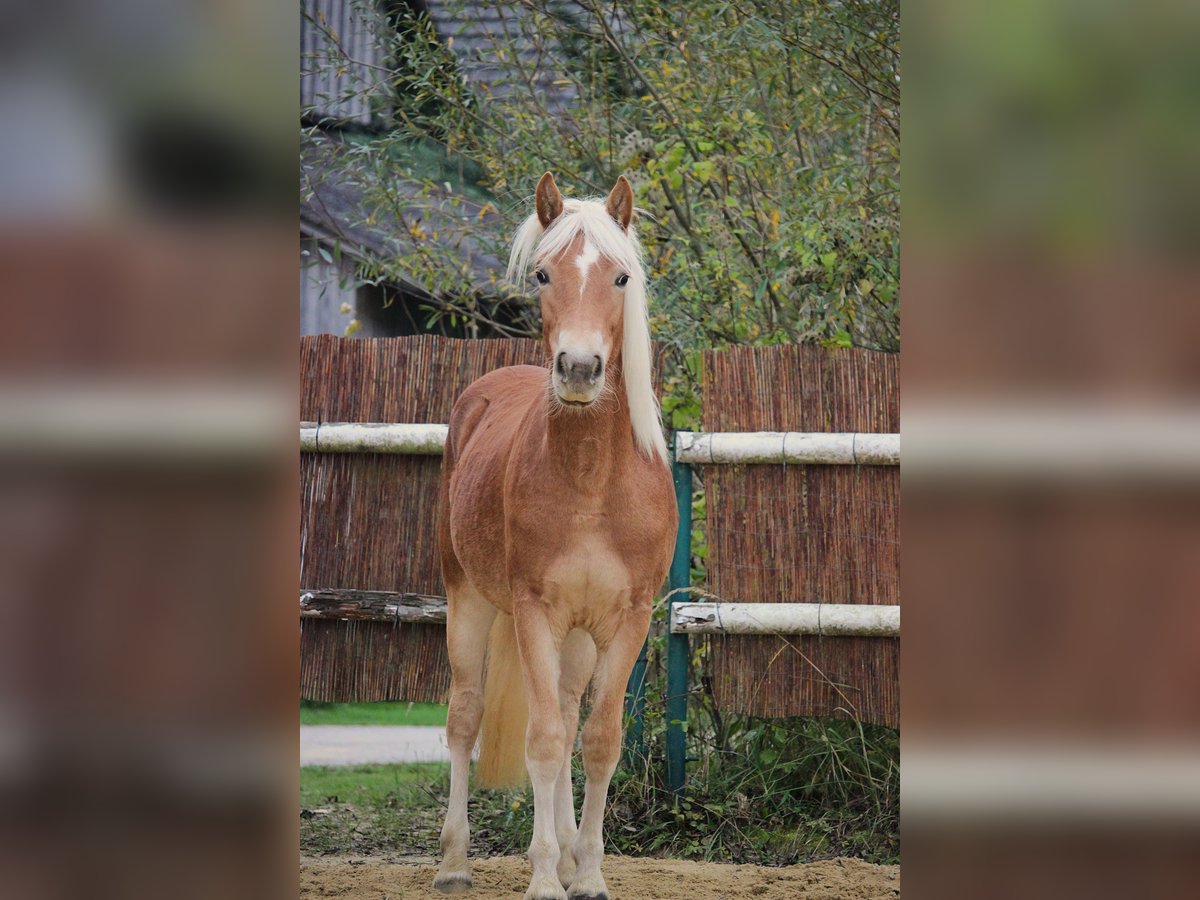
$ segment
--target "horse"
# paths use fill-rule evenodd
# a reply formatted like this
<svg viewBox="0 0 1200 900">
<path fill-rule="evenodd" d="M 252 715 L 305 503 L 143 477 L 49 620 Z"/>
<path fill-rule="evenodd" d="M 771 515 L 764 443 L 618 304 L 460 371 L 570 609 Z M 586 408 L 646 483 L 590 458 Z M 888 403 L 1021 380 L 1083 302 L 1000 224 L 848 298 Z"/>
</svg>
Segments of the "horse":
<svg viewBox="0 0 1200 900">
<path fill-rule="evenodd" d="M 644 256 L 634 228 L 634 193 L 622 175 L 606 199 L 564 199 L 549 171 L 536 184 L 535 208 L 513 237 L 507 280 L 535 278 L 547 365 L 502 367 L 473 382 L 455 402 L 444 452 L 441 482 L 440 563 L 448 598 L 447 645 L 452 672 L 446 735 L 451 758 L 450 793 L 434 887 L 448 894 L 471 888 L 468 848 L 468 775 L 472 750 L 482 730 L 476 777 L 481 786 L 533 785 L 534 830 L 528 853 L 533 872 L 525 900 L 608 898 L 602 871 L 604 810 L 621 745 L 623 701 L 628 677 L 647 635 L 653 599 L 668 572 L 677 526 L 677 512 L 652 372 Z M 581 739 L 586 784 L 580 819 L 576 824 L 571 762 L 579 724 L 580 699 L 590 682 L 592 705 Z"/>
</svg>

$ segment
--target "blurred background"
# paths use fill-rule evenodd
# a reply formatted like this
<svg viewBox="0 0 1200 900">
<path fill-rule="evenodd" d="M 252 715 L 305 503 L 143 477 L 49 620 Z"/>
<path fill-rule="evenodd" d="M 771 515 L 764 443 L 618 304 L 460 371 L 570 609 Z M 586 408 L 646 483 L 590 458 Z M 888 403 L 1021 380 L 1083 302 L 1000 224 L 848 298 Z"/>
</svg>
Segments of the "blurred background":
<svg viewBox="0 0 1200 900">
<path fill-rule="evenodd" d="M 280 814 L 295 805 L 295 336 L 294 211 L 297 11 L 291 2 L 68 2 L 6 4 L 0 15 L 0 115 L 5 123 L 0 161 L 0 548 L 0 894 L 9 897 L 294 897 L 294 819 Z"/>
<path fill-rule="evenodd" d="M 1200 16 L 1194 4 L 1172 2 L 918 3 L 903 7 L 906 48 L 902 260 L 906 344 L 903 356 L 903 587 L 908 603 L 902 659 L 902 812 L 907 890 L 917 896 L 1035 897 L 1182 896 L 1191 892 L 1200 809 L 1200 552 L 1200 275 L 1196 245 L 1200 191 Z"/>
<path fill-rule="evenodd" d="M 163 1 L 9 6 L 2 15 L 0 265 L 5 326 L 0 329 L 0 615 L 0 883 L 6 896 L 294 896 L 296 832 L 295 444 L 297 4 Z M 904 477 L 903 823 L 908 889 L 917 896 L 1189 896 L 1200 810 L 1197 740 L 1200 624 L 1200 489 L 1197 208 L 1200 191 L 1200 12 L 1186 2 L 914 3 L 904 3 L 903 151 Z M 832 319 L 825 337 L 848 340 L 855 331 Z"/>
</svg>

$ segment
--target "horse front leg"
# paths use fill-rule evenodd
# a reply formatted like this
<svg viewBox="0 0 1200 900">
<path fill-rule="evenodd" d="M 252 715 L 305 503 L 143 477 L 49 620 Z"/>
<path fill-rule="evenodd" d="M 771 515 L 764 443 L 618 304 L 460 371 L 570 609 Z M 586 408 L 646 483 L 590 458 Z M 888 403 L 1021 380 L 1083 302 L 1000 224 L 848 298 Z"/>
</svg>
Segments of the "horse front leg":
<svg viewBox="0 0 1200 900">
<path fill-rule="evenodd" d="M 568 887 L 574 878 L 576 868 L 573 853 L 574 842 L 577 834 L 572 779 L 572 758 L 578 727 L 580 701 L 595 668 L 596 648 L 592 637 L 583 630 L 577 629 L 570 631 L 562 643 L 559 697 L 560 709 L 565 727 L 563 763 L 555 787 L 555 823 L 560 855 L 558 866 L 558 877 L 564 888 Z"/>
<path fill-rule="evenodd" d="M 622 619 L 610 641 L 599 649 L 599 660 L 594 678 L 594 703 L 583 732 L 583 756 L 586 779 L 585 795 L 573 854 L 578 868 L 568 894 L 571 900 L 608 900 L 607 888 L 600 869 L 603 856 L 603 822 L 609 785 L 620 754 L 622 739 L 622 719 L 627 681 L 647 632 L 651 609 L 651 598 L 647 596 L 644 601 L 621 613 Z"/>
<path fill-rule="evenodd" d="M 442 893 L 462 893 L 470 889 L 472 882 L 467 855 L 469 842 L 468 805 L 470 756 L 479 730 L 483 709 L 483 670 L 489 635 L 497 611 L 483 597 L 468 587 L 449 588 L 449 610 L 447 622 L 447 645 L 452 674 L 446 734 L 451 758 L 450 796 L 440 841 L 442 860 L 433 884 Z"/>
<path fill-rule="evenodd" d="M 534 827 L 528 855 L 534 871 L 524 900 L 565 900 L 566 894 L 558 877 L 560 852 L 556 830 L 555 802 L 556 784 L 564 764 L 566 731 L 559 697 L 561 637 L 555 636 L 546 607 L 538 598 L 530 598 L 525 602 L 517 601 L 514 610 L 517 637 L 529 703 L 529 718 L 526 737 L 526 761 L 534 796 Z"/>
</svg>

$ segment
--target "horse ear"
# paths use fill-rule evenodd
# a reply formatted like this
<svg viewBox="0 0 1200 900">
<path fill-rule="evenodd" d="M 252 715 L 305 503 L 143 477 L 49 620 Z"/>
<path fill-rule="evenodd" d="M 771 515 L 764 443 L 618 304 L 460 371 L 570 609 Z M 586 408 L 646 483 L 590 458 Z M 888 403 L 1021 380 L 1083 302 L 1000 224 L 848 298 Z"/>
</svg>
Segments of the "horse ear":
<svg viewBox="0 0 1200 900">
<path fill-rule="evenodd" d="M 633 191 L 630 182 L 621 174 L 607 199 L 606 208 L 608 212 L 623 230 L 627 229 L 632 219 L 634 203 Z"/>
<path fill-rule="evenodd" d="M 539 220 L 544 228 L 549 226 L 553 220 L 561 214 L 563 209 L 563 200 L 552 175 L 548 170 L 540 179 L 535 190 L 536 209 Z"/>
</svg>

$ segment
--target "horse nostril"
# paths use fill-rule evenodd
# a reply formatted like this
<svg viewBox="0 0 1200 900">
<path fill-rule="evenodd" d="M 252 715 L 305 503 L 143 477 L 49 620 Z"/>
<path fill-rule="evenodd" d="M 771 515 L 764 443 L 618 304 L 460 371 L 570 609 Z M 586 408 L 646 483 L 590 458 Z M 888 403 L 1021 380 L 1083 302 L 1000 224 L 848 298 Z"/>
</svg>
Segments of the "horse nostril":
<svg viewBox="0 0 1200 900">
<path fill-rule="evenodd" d="M 555 369 L 559 376 L 565 379 L 567 375 L 564 364 L 565 352 L 561 352 L 556 356 Z"/>
<path fill-rule="evenodd" d="M 595 361 L 592 374 L 592 380 L 596 379 L 600 376 L 602 369 L 602 359 L 597 355 L 593 357 Z"/>
</svg>

